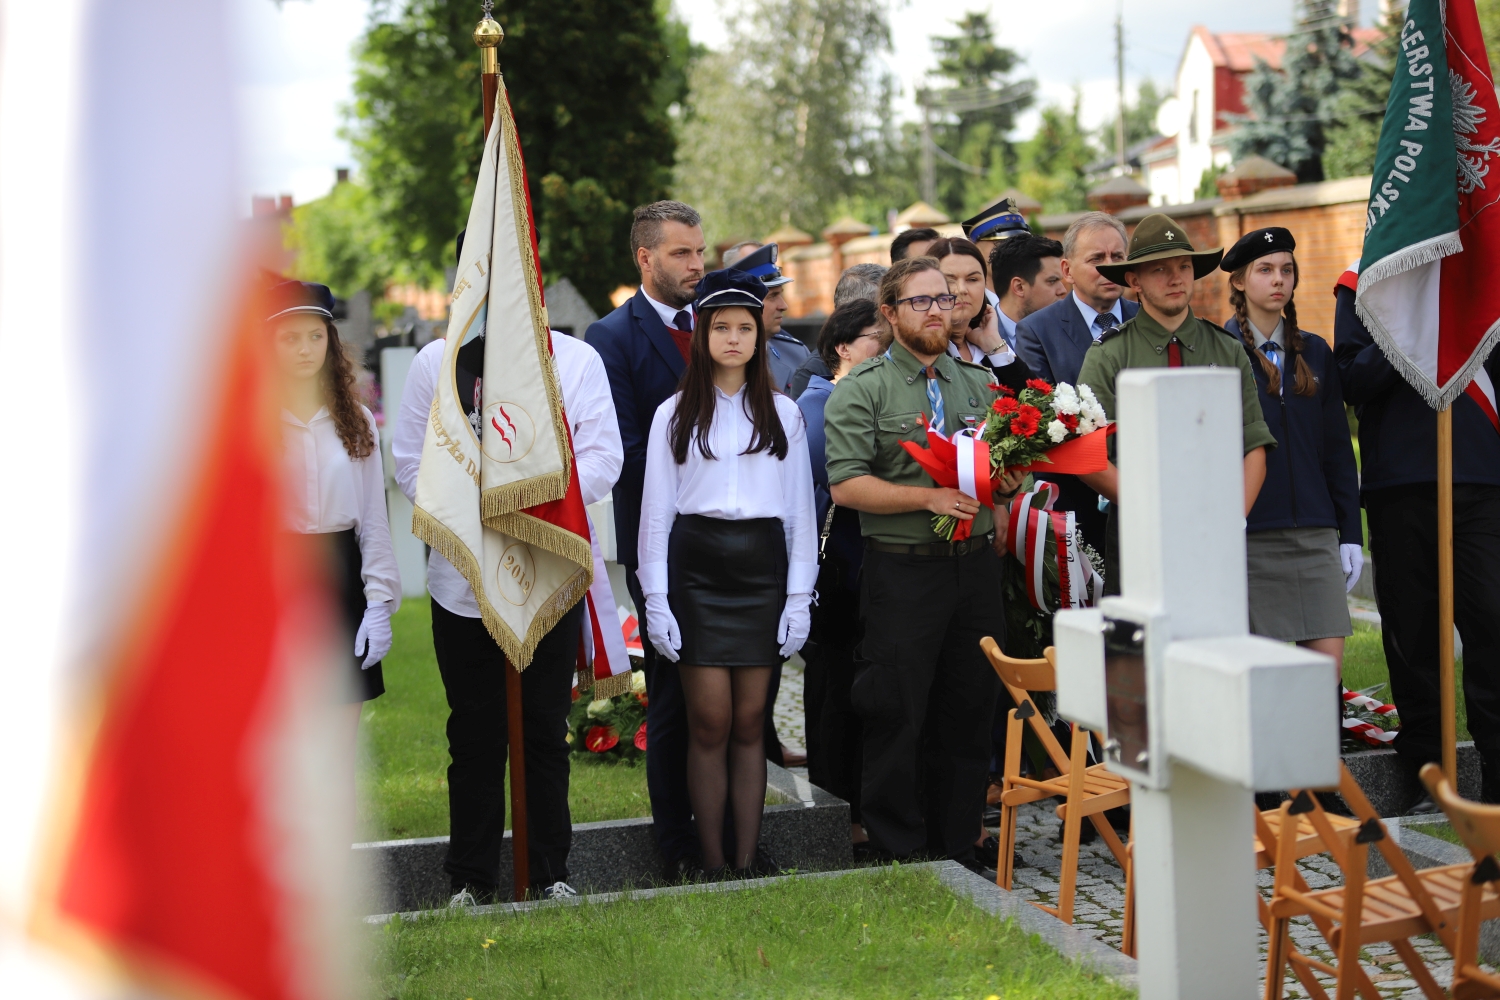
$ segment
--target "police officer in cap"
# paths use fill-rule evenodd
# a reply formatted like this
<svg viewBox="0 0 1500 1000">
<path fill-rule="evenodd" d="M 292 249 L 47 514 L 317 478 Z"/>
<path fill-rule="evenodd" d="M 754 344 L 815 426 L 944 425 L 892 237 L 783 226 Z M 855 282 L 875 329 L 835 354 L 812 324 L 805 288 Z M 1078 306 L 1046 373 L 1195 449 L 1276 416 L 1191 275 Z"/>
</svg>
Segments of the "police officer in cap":
<svg viewBox="0 0 1500 1000">
<path fill-rule="evenodd" d="M 768 288 L 763 307 L 763 321 L 768 338 L 766 359 L 771 368 L 774 389 L 789 395 L 792 375 L 811 353 L 804 343 L 781 328 L 788 307 L 782 287 L 794 280 L 783 275 L 778 265 L 779 247 L 774 243 L 762 245 L 743 243 L 725 253 L 725 267 L 746 272 L 760 279 Z"/>
<path fill-rule="evenodd" d="M 1001 198 L 961 223 L 964 234 L 971 241 L 980 245 L 988 260 L 986 298 L 991 309 L 998 309 L 1000 298 L 994 286 L 994 248 L 1002 241 L 1018 237 L 1025 238 L 1033 235 L 1024 217 L 1008 198 Z M 1002 322 L 1000 331 L 1011 351 L 1016 350 L 1014 328 L 1009 329 Z"/>
<path fill-rule="evenodd" d="M 1136 292 L 1142 306 L 1136 316 L 1109 330 L 1086 353 L 1077 381 L 1091 388 L 1110 419 L 1116 419 L 1116 377 L 1126 368 L 1202 366 L 1238 369 L 1241 379 L 1242 414 L 1246 513 L 1253 506 L 1266 475 L 1266 453 L 1278 444 L 1263 417 L 1251 363 L 1238 338 L 1217 325 L 1196 316 L 1189 305 L 1195 280 L 1215 272 L 1224 254 L 1221 248 L 1196 252 L 1181 226 L 1164 214 L 1153 214 L 1142 220 L 1132 236 L 1125 263 L 1097 265 L 1101 275 Z M 1079 478 L 1111 502 L 1106 532 L 1106 594 L 1120 594 L 1118 547 L 1118 475 L 1113 460 L 1104 471 Z M 1114 438 L 1110 440 L 1110 452 L 1114 454 Z"/>
</svg>

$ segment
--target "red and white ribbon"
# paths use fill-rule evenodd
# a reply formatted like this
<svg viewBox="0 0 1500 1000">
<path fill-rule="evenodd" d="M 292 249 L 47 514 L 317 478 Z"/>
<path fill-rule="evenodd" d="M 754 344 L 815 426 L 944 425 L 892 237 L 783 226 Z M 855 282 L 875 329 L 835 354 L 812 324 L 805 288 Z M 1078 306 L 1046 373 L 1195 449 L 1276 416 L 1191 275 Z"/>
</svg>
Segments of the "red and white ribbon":
<svg viewBox="0 0 1500 1000">
<path fill-rule="evenodd" d="M 1345 718 L 1342 722 L 1342 727 L 1357 737 L 1374 746 L 1384 746 L 1396 738 L 1398 730 L 1388 730 L 1358 719 Z M 1363 711 L 1390 718 L 1396 717 L 1398 713 L 1394 705 L 1381 702 L 1369 696 L 1343 688 L 1342 693 L 1342 701 Z"/>
<path fill-rule="evenodd" d="M 990 445 L 979 438 L 977 429 L 965 428 L 956 432 L 951 439 L 956 451 L 959 492 L 976 499 L 986 506 L 993 508 L 994 504 L 991 490 Z"/>
<path fill-rule="evenodd" d="M 1039 480 L 1036 490 L 1020 496 L 1011 504 L 1007 545 L 1010 551 L 1026 569 L 1027 596 L 1032 606 L 1040 610 L 1054 610 L 1047 606 L 1045 586 L 1045 549 L 1049 532 L 1054 540 L 1058 578 L 1057 604 L 1061 609 L 1094 606 L 1102 596 L 1103 578 L 1081 550 L 1075 512 L 1060 512 L 1052 509 L 1059 495 L 1059 488 L 1053 483 Z"/>
</svg>

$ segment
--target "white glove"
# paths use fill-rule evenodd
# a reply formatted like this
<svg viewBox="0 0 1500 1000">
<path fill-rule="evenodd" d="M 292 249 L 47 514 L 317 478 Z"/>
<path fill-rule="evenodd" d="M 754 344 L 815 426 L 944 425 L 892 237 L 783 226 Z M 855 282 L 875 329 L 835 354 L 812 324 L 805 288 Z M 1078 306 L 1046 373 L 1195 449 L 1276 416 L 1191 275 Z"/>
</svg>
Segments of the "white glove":
<svg viewBox="0 0 1500 1000">
<path fill-rule="evenodd" d="M 391 651 L 393 641 L 390 602 L 379 602 L 368 605 L 356 634 L 354 652 L 356 656 L 365 656 L 360 668 L 365 670 L 379 662 Z"/>
<path fill-rule="evenodd" d="M 1340 544 L 1339 549 L 1340 559 L 1343 572 L 1346 578 L 1346 593 L 1352 591 L 1360 577 L 1364 563 L 1362 546 L 1353 544 Z"/>
<path fill-rule="evenodd" d="M 677 662 L 682 642 L 679 627 L 671 611 L 667 594 L 646 594 L 648 636 L 652 644 L 660 655 L 672 662 Z"/>
<path fill-rule="evenodd" d="M 811 622 L 810 609 L 813 599 L 813 594 L 790 594 L 787 598 L 778 628 L 778 641 L 782 643 L 779 654 L 784 658 L 789 657 L 803 646 L 809 635 Z"/>
</svg>

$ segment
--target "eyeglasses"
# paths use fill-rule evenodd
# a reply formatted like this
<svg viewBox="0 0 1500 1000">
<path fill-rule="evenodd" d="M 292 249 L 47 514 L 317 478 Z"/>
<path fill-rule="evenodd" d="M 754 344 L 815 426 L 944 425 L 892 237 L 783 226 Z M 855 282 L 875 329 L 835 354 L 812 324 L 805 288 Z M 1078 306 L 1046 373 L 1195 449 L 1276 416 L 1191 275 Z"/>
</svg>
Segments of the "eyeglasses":
<svg viewBox="0 0 1500 1000">
<path fill-rule="evenodd" d="M 896 304 L 898 308 L 902 303 L 908 303 L 915 312 L 928 313 L 934 303 L 943 311 L 949 311 L 953 309 L 957 301 L 957 296 L 952 294 L 943 294 L 937 296 L 919 295 L 897 300 Z"/>
</svg>

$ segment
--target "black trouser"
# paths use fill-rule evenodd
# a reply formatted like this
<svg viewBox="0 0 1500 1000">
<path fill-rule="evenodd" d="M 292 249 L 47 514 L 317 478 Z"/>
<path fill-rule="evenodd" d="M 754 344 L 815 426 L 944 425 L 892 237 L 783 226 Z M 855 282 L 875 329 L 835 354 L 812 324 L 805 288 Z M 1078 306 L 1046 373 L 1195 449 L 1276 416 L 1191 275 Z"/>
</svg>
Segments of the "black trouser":
<svg viewBox="0 0 1500 1000">
<path fill-rule="evenodd" d="M 851 692 L 856 670 L 856 650 L 854 645 L 821 644 L 818 648 L 818 691 L 807 700 L 809 781 L 850 803 L 851 823 L 861 823 L 861 787 L 864 752 L 863 741 L 863 724 L 851 701 Z"/>
<path fill-rule="evenodd" d="M 444 867 L 456 891 L 465 885 L 492 892 L 497 883 L 506 814 L 505 770 L 508 753 L 508 722 L 504 655 L 479 619 L 453 614 L 434 601 L 431 608 L 434 645 L 450 711 L 447 727 L 449 750 L 450 847 Z M 572 832 L 568 800 L 570 747 L 566 738 L 583 608 L 582 600 L 540 641 L 530 665 L 521 672 L 530 882 L 537 889 L 568 878 L 567 862 Z"/>
<path fill-rule="evenodd" d="M 1435 484 L 1370 491 L 1365 496 L 1378 606 L 1393 701 L 1399 712 L 1401 727 L 1393 747 L 1414 767 L 1441 758 L 1441 741 L 1438 660 L 1437 512 Z M 1455 621 L 1463 643 L 1464 690 L 1469 730 L 1481 755 L 1494 759 L 1500 754 L 1500 487 L 1456 484 L 1453 497 Z"/>
<path fill-rule="evenodd" d="M 647 713 L 648 748 L 646 762 L 648 792 L 652 810 L 654 835 L 663 858 L 670 863 L 700 853 L 687 786 L 686 769 L 688 738 L 686 704 L 677 664 L 657 655 L 648 635 L 645 598 L 635 570 L 626 568 L 627 586 L 636 608 L 643 648 L 648 698 Z"/>
<path fill-rule="evenodd" d="M 988 545 L 964 556 L 918 556 L 866 551 L 861 578 L 864 635 L 850 699 L 863 720 L 864 754 L 861 811 L 863 824 L 878 846 L 900 857 L 925 852 L 958 859 L 969 859 L 982 812 L 990 755 L 990 736 L 998 679 L 978 644 L 987 635 L 1004 644 L 1000 561 Z"/>
<path fill-rule="evenodd" d="M 1105 564 L 1104 573 L 1105 581 L 1103 592 L 1104 596 L 1118 596 L 1122 594 L 1122 587 L 1119 545 L 1119 529 L 1120 521 L 1118 503 L 1110 503 L 1107 510 L 1105 530 Z"/>
</svg>

